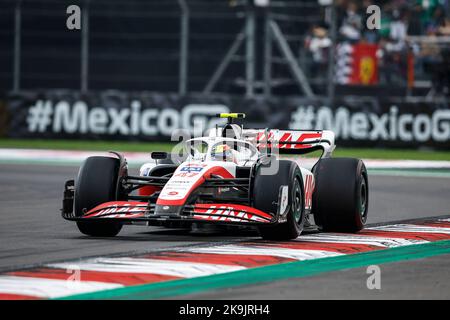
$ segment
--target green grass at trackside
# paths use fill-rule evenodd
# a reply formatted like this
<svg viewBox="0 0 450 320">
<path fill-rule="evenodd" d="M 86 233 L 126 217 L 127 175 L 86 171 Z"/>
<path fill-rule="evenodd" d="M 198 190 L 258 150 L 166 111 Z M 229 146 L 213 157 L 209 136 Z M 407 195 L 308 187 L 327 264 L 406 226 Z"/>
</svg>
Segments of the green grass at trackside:
<svg viewBox="0 0 450 320">
<path fill-rule="evenodd" d="M 66 150 L 81 150 L 104 151 L 112 150 L 126 152 L 170 151 L 174 144 L 170 143 L 139 142 L 117 141 L 105 141 L 59 140 L 42 140 L 20 139 L 0 139 L 0 148 L 22 148 L 43 149 Z M 436 151 L 420 150 L 398 149 L 384 149 L 346 148 L 339 148 L 339 145 L 334 152 L 334 156 L 339 157 L 352 157 L 370 159 L 397 159 L 420 160 L 450 160 L 450 151 Z"/>
<path fill-rule="evenodd" d="M 334 156 L 341 157 L 351 157 L 367 159 L 385 159 L 392 160 L 396 159 L 405 160 L 450 160 L 450 151 L 429 151 L 402 149 L 369 149 L 347 148 L 343 148 L 339 149 L 337 148 L 333 154 Z"/>
<path fill-rule="evenodd" d="M 95 140 L 91 141 L 81 140 L 52 140 L 10 139 L 0 139 L 0 148 L 14 148 L 25 149 L 23 148 L 39 149 L 70 150 L 106 151 L 137 152 L 164 151 L 170 151 L 174 144 L 168 143 L 140 142 L 116 141 L 99 141 Z"/>
</svg>

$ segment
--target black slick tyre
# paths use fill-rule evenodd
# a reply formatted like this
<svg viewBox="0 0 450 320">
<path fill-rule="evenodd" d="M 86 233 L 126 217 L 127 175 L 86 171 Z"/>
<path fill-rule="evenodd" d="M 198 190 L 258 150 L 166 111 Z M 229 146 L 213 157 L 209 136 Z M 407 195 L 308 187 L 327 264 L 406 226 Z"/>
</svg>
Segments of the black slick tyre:
<svg viewBox="0 0 450 320">
<path fill-rule="evenodd" d="M 117 182 L 120 162 L 117 158 L 95 156 L 87 158 L 80 169 L 75 183 L 74 206 L 75 216 L 79 217 L 89 210 L 102 203 L 116 200 L 116 194 Z M 120 231 L 122 227 L 121 223 L 107 221 L 103 222 L 93 221 L 78 221 L 77 225 L 81 233 L 91 236 L 100 237 L 111 237 L 117 235 Z"/>
<path fill-rule="evenodd" d="M 368 180 L 367 171 L 362 160 L 350 158 L 326 158 L 319 161 L 314 168 L 315 182 L 315 190 L 313 196 L 313 203 L 312 210 L 316 224 L 324 231 L 339 232 L 356 232 L 362 229 L 367 219 L 369 195 Z"/>
<path fill-rule="evenodd" d="M 303 230 L 304 223 L 305 219 L 304 214 L 304 197 L 302 176 L 300 170 L 295 162 L 286 160 L 278 160 L 279 168 L 277 173 L 272 175 L 266 175 L 262 174 L 263 167 L 267 169 L 267 166 L 261 165 L 257 170 L 255 175 L 253 191 L 253 203 L 254 207 L 262 211 L 273 214 L 277 214 L 280 189 L 281 186 L 288 186 L 288 210 L 286 218 L 286 222 L 268 226 L 262 226 L 258 227 L 259 232 L 263 239 L 274 240 L 288 240 L 297 238 Z"/>
</svg>

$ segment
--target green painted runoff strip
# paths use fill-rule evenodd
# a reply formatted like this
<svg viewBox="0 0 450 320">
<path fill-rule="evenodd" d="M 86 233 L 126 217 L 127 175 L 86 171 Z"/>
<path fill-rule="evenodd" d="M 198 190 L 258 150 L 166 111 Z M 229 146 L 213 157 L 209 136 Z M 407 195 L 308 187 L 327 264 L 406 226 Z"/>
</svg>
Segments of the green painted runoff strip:
<svg viewBox="0 0 450 320">
<path fill-rule="evenodd" d="M 286 279 L 313 276 L 321 273 L 361 267 L 370 265 L 418 259 L 445 254 L 450 254 L 450 240 L 415 245 L 411 245 L 356 254 L 286 263 L 208 276 L 133 286 L 70 296 L 61 299 L 131 299 L 135 300 L 142 299 L 154 299 L 184 295 L 218 289 L 240 286 Z"/>
<path fill-rule="evenodd" d="M 435 169 L 429 168 L 373 168 L 368 168 L 369 175 L 391 176 L 410 177 L 419 177 L 442 178 L 450 178 L 450 169 L 446 168 L 441 168 L 443 169 L 437 168 Z"/>
</svg>

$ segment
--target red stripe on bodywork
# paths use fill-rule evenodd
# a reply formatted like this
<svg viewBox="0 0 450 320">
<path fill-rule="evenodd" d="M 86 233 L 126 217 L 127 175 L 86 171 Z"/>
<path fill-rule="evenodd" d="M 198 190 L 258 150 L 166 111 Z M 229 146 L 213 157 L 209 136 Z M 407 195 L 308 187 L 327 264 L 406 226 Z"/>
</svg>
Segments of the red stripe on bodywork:
<svg viewBox="0 0 450 320">
<path fill-rule="evenodd" d="M 256 215 L 270 220 L 273 218 L 271 215 L 264 212 L 255 208 L 247 206 L 234 204 L 221 203 L 218 203 L 214 204 L 196 204 L 194 210 L 197 213 L 204 213 L 211 209 L 217 210 L 226 209 L 231 208 L 229 209 L 235 210 L 238 212 L 244 212 Z M 221 207 L 226 207 L 224 208 Z"/>
<path fill-rule="evenodd" d="M 121 284 L 127 286 L 158 282 L 179 279 L 179 277 L 156 274 L 128 273 L 109 272 L 91 271 L 80 270 L 80 281 L 92 281 Z M 15 276 L 62 280 L 67 280 L 73 273 L 67 273 L 67 270 L 63 269 L 45 268 L 40 268 L 28 271 L 20 271 L 7 273 L 7 275 Z"/>
<path fill-rule="evenodd" d="M 239 255 L 227 254 L 201 253 L 179 252 L 164 252 L 164 253 L 153 255 L 147 255 L 140 257 L 142 258 L 153 259 L 170 260 L 188 262 L 204 263 L 213 264 L 229 265 L 233 266 L 254 267 L 296 261 L 293 259 L 273 256 L 251 255 Z"/>
<path fill-rule="evenodd" d="M 305 188 L 304 186 L 305 198 L 305 208 L 306 208 L 310 209 L 312 206 L 312 197 L 314 190 L 314 181 L 313 176 L 308 174 L 306 177 Z"/>
<path fill-rule="evenodd" d="M 150 196 L 154 193 L 161 190 L 162 188 L 158 186 L 154 186 L 148 185 L 150 186 L 144 186 L 139 188 L 138 191 L 139 195 L 142 196 Z"/>
<path fill-rule="evenodd" d="M 304 140 L 311 139 L 319 139 L 323 136 L 321 132 L 313 133 L 301 133 L 297 140 L 296 139 L 293 143 L 292 138 L 292 133 L 288 132 L 287 131 L 279 140 L 279 149 L 303 149 L 312 147 L 312 144 L 300 144 L 306 141 Z M 291 142 L 287 145 L 286 142 Z"/>
<path fill-rule="evenodd" d="M 437 241 L 450 239 L 450 235 L 441 233 L 434 233 L 412 232 L 414 231 L 409 232 L 395 231 L 373 230 L 363 230 L 357 233 L 359 235 L 363 235 L 379 237 L 388 238 L 400 238 L 410 240 L 414 240 Z"/>
<path fill-rule="evenodd" d="M 147 205 L 145 202 L 133 201 L 111 201 L 100 204 L 88 211 L 83 217 L 84 218 L 101 217 L 107 215 L 122 215 L 125 217 L 136 217 L 143 216 L 146 209 L 147 209 Z"/>
<path fill-rule="evenodd" d="M 303 241 L 299 241 L 283 242 L 249 242 L 242 245 L 246 245 L 260 247 L 283 248 L 291 249 L 304 250 L 318 250 L 334 252 L 348 254 L 364 252 L 383 249 L 385 248 L 383 247 L 373 245 L 363 244 L 342 243 L 312 242 Z"/>
</svg>

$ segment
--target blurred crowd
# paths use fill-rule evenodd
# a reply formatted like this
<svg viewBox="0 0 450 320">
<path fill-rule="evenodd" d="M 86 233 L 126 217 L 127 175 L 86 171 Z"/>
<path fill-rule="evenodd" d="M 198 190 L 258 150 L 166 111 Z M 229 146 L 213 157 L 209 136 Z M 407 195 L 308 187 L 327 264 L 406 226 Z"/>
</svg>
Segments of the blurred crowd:
<svg viewBox="0 0 450 320">
<path fill-rule="evenodd" d="M 448 90 L 450 70 L 450 0 L 391 0 L 387 1 L 355 0 L 337 0 L 336 16 L 337 20 L 337 42 L 378 44 L 377 54 L 379 68 L 380 82 L 403 84 L 408 80 L 408 57 L 413 56 L 414 71 L 416 75 L 423 75 L 431 80 L 436 90 Z M 328 65 L 328 51 L 332 42 L 330 38 L 328 23 L 312 25 L 309 35 L 306 39 L 305 45 L 310 53 L 316 67 Z M 369 16 L 366 12 L 367 7 L 374 4 L 381 8 L 380 29 L 370 30 L 367 26 L 366 21 Z"/>
</svg>

